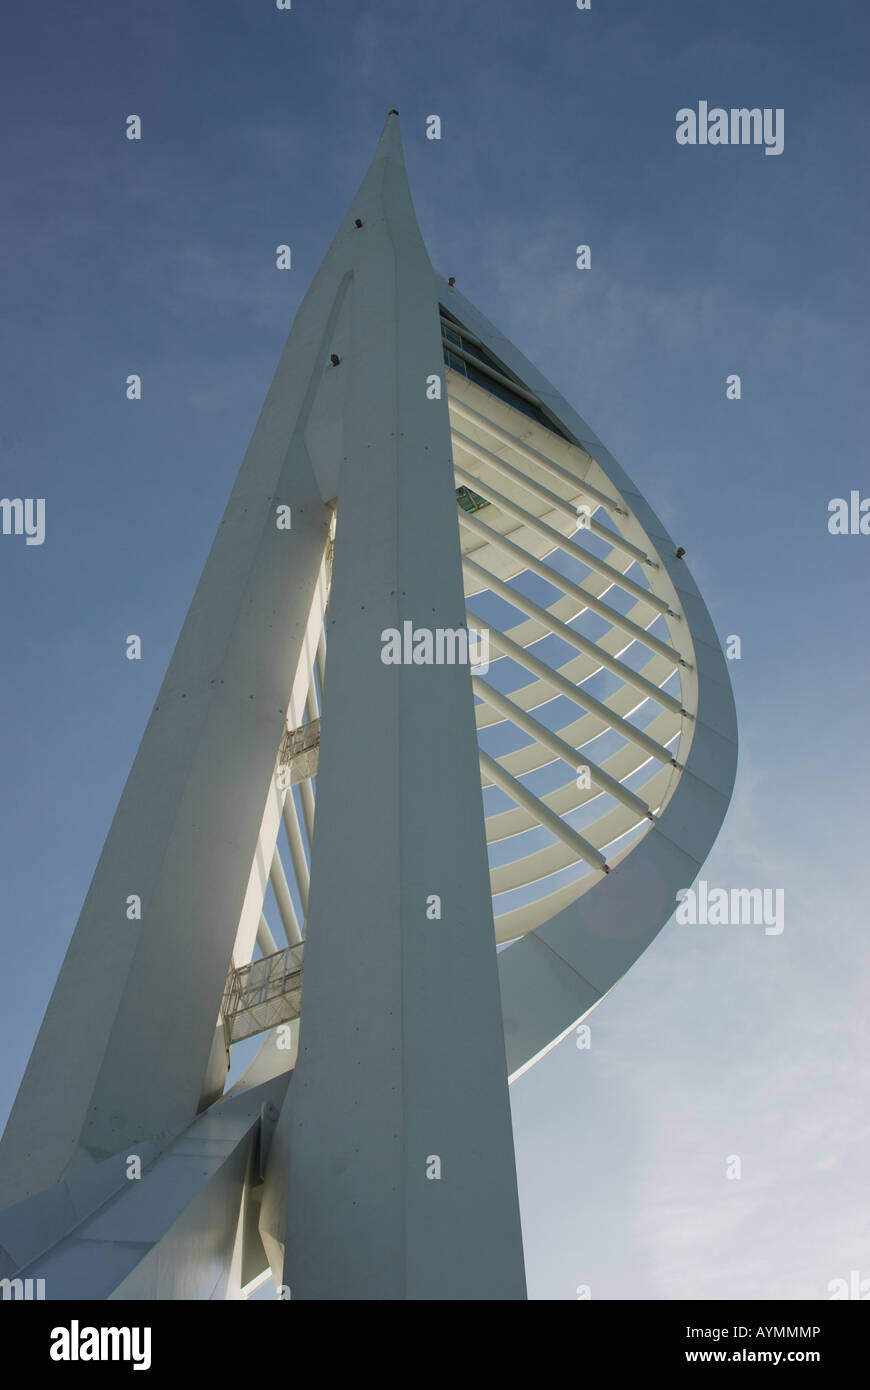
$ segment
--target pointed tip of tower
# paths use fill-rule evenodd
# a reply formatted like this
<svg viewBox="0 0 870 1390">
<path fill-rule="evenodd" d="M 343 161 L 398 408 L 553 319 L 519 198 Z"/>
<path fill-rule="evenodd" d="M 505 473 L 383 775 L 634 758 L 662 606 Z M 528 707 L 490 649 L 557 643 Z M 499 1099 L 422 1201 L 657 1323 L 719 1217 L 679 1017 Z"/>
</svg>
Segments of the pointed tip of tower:
<svg viewBox="0 0 870 1390">
<path fill-rule="evenodd" d="M 392 107 L 389 111 L 379 139 L 374 158 L 377 159 L 386 155 L 403 159 L 403 155 L 398 108 Z"/>
<path fill-rule="evenodd" d="M 404 188 L 409 200 L 410 196 L 400 125 L 397 108 L 392 107 L 389 111 L 368 167 L 350 209 L 350 215 L 357 229 L 374 215 L 383 198 L 385 179 L 389 179 L 394 189 Z"/>
<path fill-rule="evenodd" d="M 405 172 L 404 152 L 397 107 L 389 110 L 370 163 L 367 178 L 385 163 L 395 163 Z"/>
</svg>

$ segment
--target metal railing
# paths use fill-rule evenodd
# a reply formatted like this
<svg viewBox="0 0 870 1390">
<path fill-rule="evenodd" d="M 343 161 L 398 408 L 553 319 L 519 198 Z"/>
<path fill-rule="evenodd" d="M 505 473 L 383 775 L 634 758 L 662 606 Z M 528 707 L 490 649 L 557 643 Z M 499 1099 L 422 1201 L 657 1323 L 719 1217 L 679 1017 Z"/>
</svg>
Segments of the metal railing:
<svg viewBox="0 0 870 1390">
<path fill-rule="evenodd" d="M 230 971 L 224 993 L 221 1009 L 227 1046 L 299 1017 L 301 1005 L 303 942 L 283 949 Z"/>
</svg>

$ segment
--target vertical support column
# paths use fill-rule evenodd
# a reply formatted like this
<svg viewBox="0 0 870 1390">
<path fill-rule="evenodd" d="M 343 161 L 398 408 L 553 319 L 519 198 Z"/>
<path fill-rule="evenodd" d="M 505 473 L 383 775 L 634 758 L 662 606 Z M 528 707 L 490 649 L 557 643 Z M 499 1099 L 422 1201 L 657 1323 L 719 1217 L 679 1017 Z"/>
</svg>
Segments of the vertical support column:
<svg viewBox="0 0 870 1390">
<path fill-rule="evenodd" d="M 215 1022 L 237 933 L 287 710 L 288 692 L 305 653 L 307 628 L 332 520 L 304 437 L 311 406 L 325 373 L 317 346 L 337 292 L 333 275 L 315 298 L 299 332 L 288 340 L 111 826 L 0 1146 L 0 1207 L 10 1205 L 123 1148 L 183 1124 L 220 1092 L 227 1068 Z M 292 530 L 277 529 L 277 506 L 291 506 Z M 139 915 L 126 915 L 133 894 Z"/>
<path fill-rule="evenodd" d="M 337 369 L 347 374 L 334 568 L 328 620 L 328 665 L 318 777 L 299 1058 L 272 1148 L 265 1203 L 275 1232 L 286 1199 L 283 1279 L 294 1299 L 524 1299 L 525 1287 L 504 1043 L 470 673 L 467 664 L 384 664 L 382 634 L 410 620 L 415 629 L 461 629 L 465 613 L 446 399 L 427 399 L 427 376 L 443 374 L 435 281 L 410 202 L 395 118 L 391 118 L 350 216 L 362 220 L 353 272 L 351 342 Z"/>
</svg>

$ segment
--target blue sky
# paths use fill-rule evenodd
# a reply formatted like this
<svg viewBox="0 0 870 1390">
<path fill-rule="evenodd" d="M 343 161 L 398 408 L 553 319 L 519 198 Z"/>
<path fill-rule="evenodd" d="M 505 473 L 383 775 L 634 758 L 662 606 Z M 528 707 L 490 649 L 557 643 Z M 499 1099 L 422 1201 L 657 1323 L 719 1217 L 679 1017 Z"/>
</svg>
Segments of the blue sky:
<svg viewBox="0 0 870 1390">
<path fill-rule="evenodd" d="M 595 1298 L 825 1298 L 830 1279 L 870 1269 L 867 978 L 867 537 L 828 534 L 828 500 L 870 490 L 867 463 L 866 6 L 841 0 L 700 6 L 693 0 L 596 0 L 588 13 L 569 3 L 307 3 L 154 1 L 140 8 L 93 0 L 84 8 L 27 7 L 6 18 L 2 60 L 2 337 L 0 494 L 47 499 L 45 544 L 0 535 L 3 769 L 0 803 L 4 1008 L 0 1024 L 0 1123 L 6 1117 L 133 757 L 296 308 L 366 168 L 389 106 L 398 106 L 416 211 L 434 263 L 535 362 L 603 438 L 681 543 L 721 636 L 740 635 L 743 658 L 731 664 L 741 729 L 741 765 L 732 810 L 703 876 L 712 884 L 785 888 L 785 932 L 770 938 L 757 928 L 669 927 L 593 1015 L 590 1051 L 566 1042 L 512 1088 L 530 1293 L 567 1300 L 585 1283 Z M 677 146 L 675 112 L 698 104 L 784 108 L 785 148 Z M 126 634 L 142 634 L 144 660 L 125 660 Z M 275 271 L 275 246 L 292 245 L 293 271 Z M 142 374 L 143 401 L 124 399 L 128 373 Z M 128 113 L 143 117 L 142 142 L 123 138 Z M 743 1156 L 743 1179 L 725 1180 L 726 1155 Z M 743 399 L 726 401 L 725 377 L 741 374 Z M 576 244 L 592 246 L 592 269 L 575 269 Z M 424 139 L 428 114 L 442 116 L 442 140 Z"/>
</svg>

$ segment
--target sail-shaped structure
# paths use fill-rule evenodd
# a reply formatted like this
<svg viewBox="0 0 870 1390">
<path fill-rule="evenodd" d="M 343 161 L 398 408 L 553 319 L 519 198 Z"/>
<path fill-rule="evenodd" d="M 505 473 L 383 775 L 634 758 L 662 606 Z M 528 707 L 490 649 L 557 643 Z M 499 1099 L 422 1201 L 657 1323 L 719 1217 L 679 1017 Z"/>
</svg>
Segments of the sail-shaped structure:
<svg viewBox="0 0 870 1390">
<path fill-rule="evenodd" d="M 736 768 L 736 719 L 726 665 L 708 612 L 673 541 L 628 476 L 567 402 L 428 260 L 407 186 L 396 113 L 391 113 L 364 181 L 299 309 L 116 813 L 0 1147 L 0 1278 L 44 1278 L 47 1299 L 229 1299 L 243 1297 L 267 1271 L 292 1299 L 524 1299 L 525 1288 L 508 1085 L 593 1009 L 654 937 L 703 863 L 726 813 Z M 249 1070 L 227 1088 L 231 1049 L 262 1035 Z"/>
</svg>

